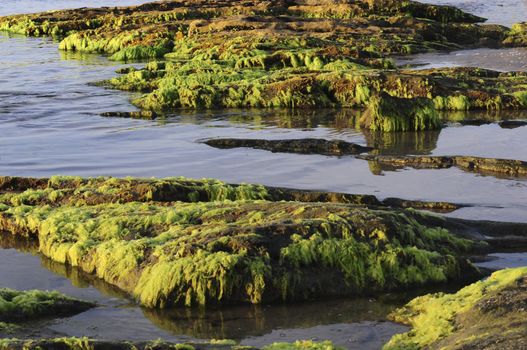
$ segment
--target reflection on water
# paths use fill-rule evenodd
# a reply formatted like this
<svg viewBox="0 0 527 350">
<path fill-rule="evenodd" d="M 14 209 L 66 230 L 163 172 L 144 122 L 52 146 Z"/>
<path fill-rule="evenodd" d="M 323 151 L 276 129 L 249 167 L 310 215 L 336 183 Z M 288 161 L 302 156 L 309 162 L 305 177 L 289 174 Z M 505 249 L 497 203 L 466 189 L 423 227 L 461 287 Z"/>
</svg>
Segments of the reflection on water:
<svg viewBox="0 0 527 350">
<path fill-rule="evenodd" d="M 320 128 L 328 128 L 338 132 L 360 134 L 360 131 L 354 130 L 362 113 L 360 110 L 346 109 L 295 110 L 285 109 L 224 109 L 226 110 L 198 111 L 179 111 L 175 114 L 168 115 L 156 121 L 165 125 L 173 123 L 182 123 L 199 125 L 225 127 L 226 126 L 237 126 L 254 130 L 258 130 L 270 128 L 285 129 L 295 129 L 308 130 Z"/>
<path fill-rule="evenodd" d="M 403 170 L 396 172 L 385 172 L 383 177 L 373 175 L 366 162 L 349 157 L 333 157 L 275 153 L 244 148 L 228 150 L 215 149 L 196 141 L 208 138 L 223 137 L 281 139 L 306 137 L 342 140 L 377 147 L 380 154 L 400 154 L 469 155 L 498 158 L 513 158 L 527 160 L 526 127 L 503 129 L 496 124 L 473 127 L 446 127 L 441 132 L 389 134 L 365 133 L 355 128 L 360 112 L 348 110 L 290 111 L 277 110 L 257 111 L 253 110 L 237 111 L 181 112 L 164 119 L 149 121 L 99 117 L 99 113 L 111 111 L 130 111 L 135 109 L 130 103 L 131 93 L 109 90 L 88 84 L 115 76 L 114 71 L 123 65 L 96 55 L 62 56 L 53 42 L 44 38 L 0 37 L 0 100 L 0 174 L 20 176 L 49 176 L 58 174 L 89 176 L 105 175 L 150 177 L 183 176 L 198 178 L 211 177 L 234 183 L 244 182 L 278 186 L 356 193 L 374 194 L 382 198 L 393 197 L 422 200 L 463 202 L 482 207 L 503 207 L 489 216 L 478 216 L 478 211 L 462 211 L 473 218 L 526 220 L 524 199 L 527 193 L 519 180 L 497 181 L 453 169 L 442 171 Z M 502 118 L 517 117 L 505 111 Z M 475 188 L 469 194 L 459 188 Z"/>
<path fill-rule="evenodd" d="M 422 155 L 427 155 L 432 153 L 436 148 L 440 133 L 438 129 L 437 131 L 400 132 L 396 133 L 388 133 L 363 131 L 366 139 L 366 144 L 370 147 L 376 149 L 375 153 L 390 155 L 403 155 L 407 154 Z"/>
<path fill-rule="evenodd" d="M 440 118 L 446 122 L 460 122 L 470 120 L 476 120 L 487 121 L 490 123 L 494 123 L 506 120 L 527 120 L 527 110 L 473 110 L 469 111 L 440 111 Z"/>
<path fill-rule="evenodd" d="M 517 267 L 527 266 L 527 253 L 517 252 L 505 252 L 501 253 L 497 253 L 491 254 L 487 256 L 481 261 L 475 264 L 479 267 L 495 270 Z"/>
<path fill-rule="evenodd" d="M 233 306 L 226 308 L 201 310 L 197 309 L 145 310 L 145 315 L 151 319 L 153 323 L 176 334 L 187 334 L 202 338 L 227 338 L 240 340 L 248 336 L 262 336 L 276 329 L 310 328 L 319 325 L 358 323 L 366 321 L 380 321 L 385 319 L 387 314 L 397 306 L 401 305 L 401 301 L 397 302 L 371 299 L 356 298 L 358 299 L 345 299 L 283 305 L 245 306 Z"/>
</svg>

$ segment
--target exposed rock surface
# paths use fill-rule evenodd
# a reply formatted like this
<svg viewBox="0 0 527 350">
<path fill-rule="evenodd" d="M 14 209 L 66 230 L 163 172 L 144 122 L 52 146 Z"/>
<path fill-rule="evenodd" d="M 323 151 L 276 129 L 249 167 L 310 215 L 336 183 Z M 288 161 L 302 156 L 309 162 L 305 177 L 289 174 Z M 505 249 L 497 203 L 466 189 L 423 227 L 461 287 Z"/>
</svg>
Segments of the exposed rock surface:
<svg viewBox="0 0 527 350">
<path fill-rule="evenodd" d="M 234 341 L 226 340 L 214 340 L 208 343 L 182 343 L 178 344 L 165 342 L 160 340 L 156 341 L 144 342 L 114 341 L 104 341 L 86 338 L 58 338 L 56 339 L 26 340 L 9 339 L 7 340 L 0 340 L 0 349 L 5 350 L 81 350 L 89 349 L 92 350 L 257 350 L 257 348 L 246 346 L 238 346 Z M 300 340 L 293 343 L 276 343 L 263 347 L 262 350 L 344 350 L 335 346 L 330 341 L 316 342 L 308 340 Z"/>
<path fill-rule="evenodd" d="M 23 322 L 34 321 L 70 316 L 83 312 L 95 306 L 95 304 L 88 302 L 68 297 L 57 292 L 53 292 L 36 290 L 24 291 L 2 288 L 0 291 L 0 338 L 4 337 L 11 337 L 15 334 L 23 334 L 27 332 L 27 327 L 22 325 Z M 0 348 L 3 349 L 3 340 L 0 339 Z"/>
<path fill-rule="evenodd" d="M 266 150 L 273 152 L 298 153 L 303 154 L 318 154 L 332 156 L 354 155 L 367 152 L 372 150 L 372 148 L 340 140 L 330 140 L 307 138 L 299 139 L 277 140 L 251 139 L 244 139 L 223 138 L 219 139 L 209 139 L 203 143 L 213 147 L 225 149 L 245 147 Z"/>
</svg>

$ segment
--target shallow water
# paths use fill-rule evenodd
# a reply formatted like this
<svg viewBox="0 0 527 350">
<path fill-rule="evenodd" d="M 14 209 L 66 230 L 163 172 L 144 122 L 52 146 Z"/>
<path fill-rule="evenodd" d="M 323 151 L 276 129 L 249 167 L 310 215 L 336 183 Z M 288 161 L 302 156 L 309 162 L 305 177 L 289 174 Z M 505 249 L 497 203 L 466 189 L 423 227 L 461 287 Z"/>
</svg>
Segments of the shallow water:
<svg viewBox="0 0 527 350">
<path fill-rule="evenodd" d="M 86 7 L 122 6 L 126 6 L 135 5 L 153 1 L 141 0 L 88 0 L 90 1 L 82 0 L 4 0 L 0 2 L 0 16 L 23 13 L 33 13 L 52 10 Z"/>
<path fill-rule="evenodd" d="M 515 23 L 526 21 L 527 5 L 527 1 L 523 0 L 494 0 L 490 1 L 480 0 L 420 0 L 420 2 L 427 3 L 455 6 L 465 11 L 487 19 L 486 23 L 491 24 L 499 24 L 511 27 L 510 26 Z"/>
<path fill-rule="evenodd" d="M 425 69 L 451 67 L 465 67 L 463 66 L 484 68 L 499 71 L 527 71 L 527 48 L 493 49 L 483 48 L 479 49 L 455 51 L 448 53 L 442 53 L 436 52 L 419 54 L 397 59 L 396 63 L 401 66 L 407 66 L 419 69 Z"/>
<path fill-rule="evenodd" d="M 212 177 L 231 182 L 247 182 L 289 187 L 373 194 L 382 198 L 387 197 L 456 202 L 475 205 L 454 212 L 448 215 L 464 218 L 527 222 L 527 179 L 511 179 L 471 174 L 458 169 L 428 170 L 405 169 L 394 171 L 371 168 L 367 162 L 350 157 L 281 154 L 249 149 L 218 150 L 198 142 L 213 137 L 239 137 L 275 139 L 313 137 L 341 139 L 375 147 L 383 154 L 469 155 L 527 160 L 527 127 L 504 129 L 494 122 L 504 119 L 527 119 L 527 113 L 518 112 L 453 114 L 445 115 L 450 125 L 439 132 L 403 133 L 384 135 L 363 132 L 349 127 L 349 116 L 339 111 L 302 112 L 298 115 L 280 111 L 224 111 L 193 113 L 182 113 L 155 122 L 99 117 L 102 112 L 136 110 L 129 102 L 133 94 L 108 90 L 88 84 L 115 76 L 114 71 L 123 65 L 97 55 L 81 55 L 59 52 L 56 43 L 48 39 L 29 38 L 0 34 L 0 118 L 0 175 L 49 176 L 59 174 L 94 176 L 102 175 L 156 177 L 171 176 Z M 211 338 L 235 338 L 243 344 L 260 346 L 272 342 L 307 338 L 330 339 L 350 349 L 377 349 L 394 333 L 406 328 L 379 320 L 406 298 L 349 299 L 302 304 L 253 307 L 245 306 L 206 311 L 180 309 L 157 311 L 141 309 L 115 289 L 86 275 L 31 254 L 30 247 L 24 253 L 19 250 L 0 249 L 0 286 L 22 289 L 57 289 L 67 294 L 98 302 L 97 308 L 73 317 L 46 323 L 47 330 L 55 334 L 82 335 L 101 338 L 138 340 L 160 338 L 177 341 Z M 524 51 L 520 50 L 471 50 L 449 55 L 417 56 L 412 64 L 476 65 L 499 70 L 526 70 Z M 79 0 L 12 0 L 0 2 L 0 15 L 21 12 L 32 12 L 56 8 L 84 6 L 88 2 Z M 462 1 L 461 5 L 472 9 L 477 14 L 493 14 L 491 20 L 508 25 L 526 12 L 508 10 L 506 17 L 496 11 L 495 2 L 471 7 L 475 1 Z M 489 268 L 525 265 L 524 256 L 497 254 Z M 130 0 L 121 1 L 98 0 L 89 2 L 90 6 L 125 5 L 146 2 Z M 462 126 L 455 121 L 462 119 L 487 119 L 495 123 L 479 126 Z M 516 4 L 517 0 L 508 0 L 507 5 Z"/>
<path fill-rule="evenodd" d="M 485 257 L 484 261 L 479 262 L 476 264 L 477 266 L 493 270 L 498 270 L 500 269 L 527 266 L 527 253 L 519 252 L 504 252 L 500 253 L 496 253 L 490 254 Z"/>
</svg>

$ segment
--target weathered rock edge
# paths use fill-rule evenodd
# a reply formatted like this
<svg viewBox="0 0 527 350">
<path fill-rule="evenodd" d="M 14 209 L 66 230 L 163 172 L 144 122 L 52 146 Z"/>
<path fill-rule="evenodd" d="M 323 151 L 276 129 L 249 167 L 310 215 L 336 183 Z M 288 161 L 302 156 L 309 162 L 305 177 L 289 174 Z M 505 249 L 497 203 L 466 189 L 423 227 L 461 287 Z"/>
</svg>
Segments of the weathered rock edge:
<svg viewBox="0 0 527 350">
<path fill-rule="evenodd" d="M 178 344 L 161 341 L 137 342 L 123 341 L 107 341 L 85 338 L 57 338 L 55 339 L 25 340 L 9 339 L 0 340 L 0 350 L 84 350 L 88 349 L 93 350 L 257 350 L 257 348 L 248 346 L 238 346 L 234 341 L 224 340 L 214 340 L 209 343 L 182 343 Z M 263 347 L 262 350 L 343 350 L 342 348 L 334 346 L 330 341 L 316 342 L 305 340 L 300 340 L 293 343 L 276 343 Z"/>
</svg>

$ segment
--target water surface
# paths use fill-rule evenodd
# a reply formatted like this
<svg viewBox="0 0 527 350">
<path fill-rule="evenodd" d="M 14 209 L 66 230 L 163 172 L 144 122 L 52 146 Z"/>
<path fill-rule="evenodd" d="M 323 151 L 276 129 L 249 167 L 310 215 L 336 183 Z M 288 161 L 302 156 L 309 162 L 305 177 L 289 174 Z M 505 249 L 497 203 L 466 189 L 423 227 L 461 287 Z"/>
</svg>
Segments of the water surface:
<svg viewBox="0 0 527 350">
<path fill-rule="evenodd" d="M 523 0 L 494 0 L 490 1 L 482 0 L 420 0 L 420 2 L 444 5 L 449 5 L 457 7 L 465 11 L 487 19 L 486 23 L 491 24 L 501 24 L 509 27 L 515 23 L 526 21 L 527 5 L 527 1 Z"/>
<path fill-rule="evenodd" d="M 482 48 L 478 49 L 454 51 L 445 53 L 439 52 L 433 52 L 414 55 L 408 57 L 398 58 L 396 61 L 399 66 L 406 66 L 418 69 L 444 68 L 447 67 L 476 67 L 506 72 L 507 71 L 527 71 L 527 48 L 517 48 L 499 49 Z"/>
<path fill-rule="evenodd" d="M 124 6 L 136 5 L 154 1 L 142 0 L 66 0 L 4 0 L 0 2 L 0 16 L 25 13 L 33 13 L 61 9 L 67 9 L 85 7 Z"/>
</svg>

